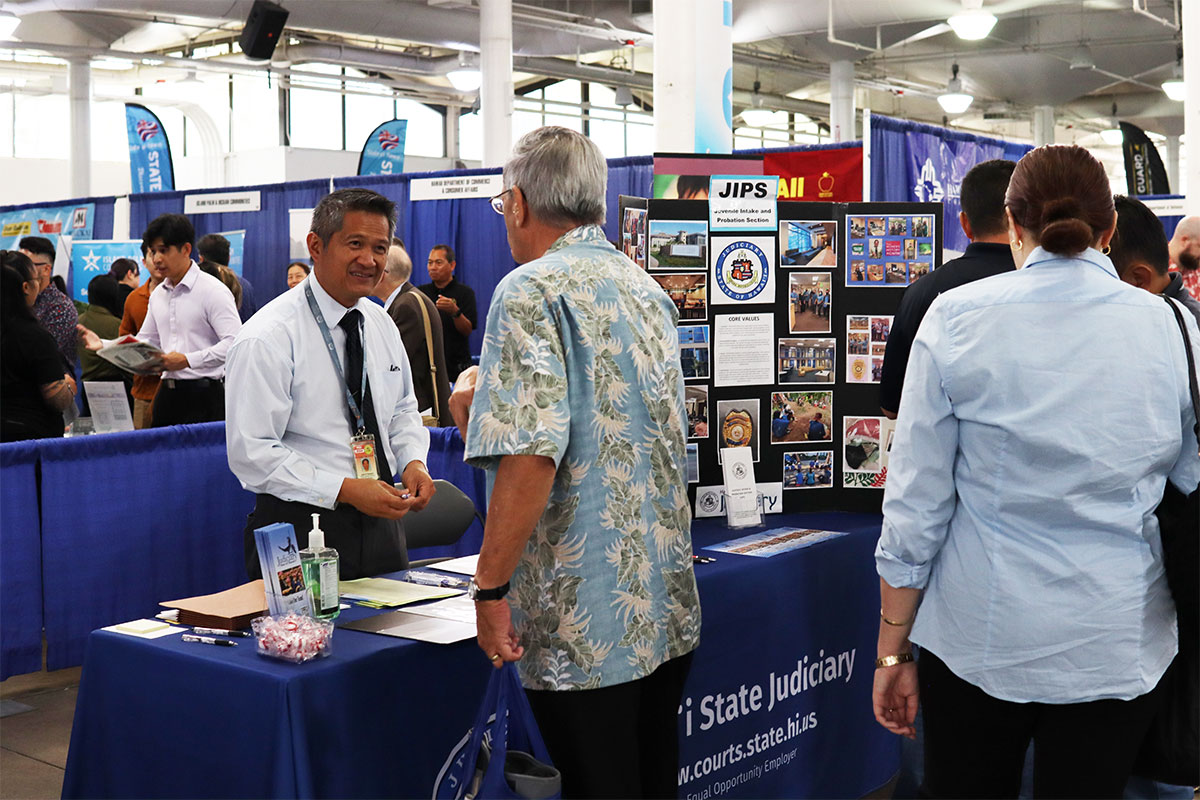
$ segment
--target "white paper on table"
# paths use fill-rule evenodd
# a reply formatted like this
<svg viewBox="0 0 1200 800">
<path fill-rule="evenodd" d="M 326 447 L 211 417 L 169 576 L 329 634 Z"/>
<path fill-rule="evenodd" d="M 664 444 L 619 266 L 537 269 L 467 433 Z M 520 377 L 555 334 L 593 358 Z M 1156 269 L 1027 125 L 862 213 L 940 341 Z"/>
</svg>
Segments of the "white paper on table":
<svg viewBox="0 0 1200 800">
<path fill-rule="evenodd" d="M 460 557 L 442 562 L 438 562 L 428 565 L 429 568 L 461 574 L 473 577 L 476 573 L 479 554 Z"/>
<path fill-rule="evenodd" d="M 714 315 L 713 350 L 712 358 L 715 387 L 773 384 L 776 378 L 776 341 L 774 337 L 774 316 L 769 313 Z"/>
<path fill-rule="evenodd" d="M 344 628 L 440 644 L 448 644 L 473 638 L 477 635 L 475 626 L 455 621 L 428 616 L 414 614 L 408 610 L 391 612 L 344 625 Z"/>
<path fill-rule="evenodd" d="M 454 597 L 426 604 L 413 606 L 406 609 L 409 613 L 443 619 L 470 625 L 474 630 L 476 623 L 476 611 L 475 602 L 465 595 Z"/>
<path fill-rule="evenodd" d="M 84 381 L 83 385 L 91 411 L 94 429 L 99 433 L 135 430 L 123 383 L 118 381 Z"/>
<path fill-rule="evenodd" d="M 727 520 L 730 527 L 741 527 L 761 525 L 761 514 L 759 510 L 758 497 L 750 448 L 738 447 L 736 448 L 722 448 L 722 464 L 726 497 L 726 508 Z"/>
<path fill-rule="evenodd" d="M 176 633 L 186 632 L 186 628 L 169 625 L 159 619 L 139 619 L 110 626 L 100 629 L 103 630 L 141 638 L 155 639 Z"/>
</svg>

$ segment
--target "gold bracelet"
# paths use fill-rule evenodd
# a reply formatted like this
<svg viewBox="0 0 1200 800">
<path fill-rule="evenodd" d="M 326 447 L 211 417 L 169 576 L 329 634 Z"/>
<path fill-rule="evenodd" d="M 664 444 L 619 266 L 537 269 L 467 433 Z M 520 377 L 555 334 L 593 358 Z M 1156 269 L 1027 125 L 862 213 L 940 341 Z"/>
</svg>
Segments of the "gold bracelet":
<svg viewBox="0 0 1200 800">
<path fill-rule="evenodd" d="M 902 627 L 906 626 L 912 623 L 913 619 L 904 622 L 900 622 L 889 619 L 884 615 L 882 607 L 880 608 L 880 619 L 886 624 L 891 626 Z"/>
<path fill-rule="evenodd" d="M 875 662 L 876 669 L 893 666 L 914 661 L 914 658 L 911 652 L 894 655 L 889 655 L 878 658 Z"/>
</svg>

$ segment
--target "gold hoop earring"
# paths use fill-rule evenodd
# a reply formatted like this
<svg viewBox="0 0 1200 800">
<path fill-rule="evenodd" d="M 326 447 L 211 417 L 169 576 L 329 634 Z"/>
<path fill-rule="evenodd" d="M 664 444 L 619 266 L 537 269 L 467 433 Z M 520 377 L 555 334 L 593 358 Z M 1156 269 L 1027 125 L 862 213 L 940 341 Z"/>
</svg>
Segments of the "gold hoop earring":
<svg viewBox="0 0 1200 800">
<path fill-rule="evenodd" d="M 1109 245 L 1105 245 L 1101 250 L 1102 254 L 1106 255 L 1110 255 L 1111 249 Z"/>
<path fill-rule="evenodd" d="M 1019 239 L 1014 240 L 1010 240 L 1010 245 L 1018 250 L 1023 248 L 1023 242 Z"/>
</svg>

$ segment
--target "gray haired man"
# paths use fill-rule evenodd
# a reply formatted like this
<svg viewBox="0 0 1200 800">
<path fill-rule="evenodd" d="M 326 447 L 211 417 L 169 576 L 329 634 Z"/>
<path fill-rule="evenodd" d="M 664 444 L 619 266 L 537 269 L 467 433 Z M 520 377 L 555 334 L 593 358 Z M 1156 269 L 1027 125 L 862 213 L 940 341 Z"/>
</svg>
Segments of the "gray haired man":
<svg viewBox="0 0 1200 800">
<path fill-rule="evenodd" d="M 403 569 L 408 562 L 400 517 L 424 507 L 435 490 L 424 464 L 430 440 L 418 412 L 407 356 L 394 323 L 378 305 L 366 300 L 380 279 L 395 224 L 394 203 L 366 189 L 344 189 L 325 196 L 314 211 L 307 243 L 314 268 L 301 285 L 269 302 L 241 328 L 226 361 L 227 446 L 230 469 L 257 498 L 244 533 L 246 568 L 253 578 L 259 571 L 253 531 L 269 523 L 292 522 L 302 547 L 306 544 L 312 513 L 320 513 L 327 544 L 339 551 L 342 580 Z M 392 485 L 396 473 L 400 473 L 403 487 Z"/>
<path fill-rule="evenodd" d="M 563 775 L 563 797 L 675 797 L 678 751 L 676 713 L 693 650 L 699 643 L 700 609 L 691 560 L 690 518 L 685 479 L 685 404 L 674 305 L 654 280 L 606 241 L 604 234 L 606 163 L 596 146 L 579 132 L 548 126 L 522 136 L 504 170 L 504 189 L 492 205 L 504 217 L 510 248 L 520 266 L 499 282 L 488 315 L 480 365 L 459 377 L 450 407 L 465 434 L 467 462 L 488 469 L 494 476 L 484 540 L 470 593 L 475 598 L 479 646 L 496 667 L 515 660 L 550 754 Z"/>
</svg>

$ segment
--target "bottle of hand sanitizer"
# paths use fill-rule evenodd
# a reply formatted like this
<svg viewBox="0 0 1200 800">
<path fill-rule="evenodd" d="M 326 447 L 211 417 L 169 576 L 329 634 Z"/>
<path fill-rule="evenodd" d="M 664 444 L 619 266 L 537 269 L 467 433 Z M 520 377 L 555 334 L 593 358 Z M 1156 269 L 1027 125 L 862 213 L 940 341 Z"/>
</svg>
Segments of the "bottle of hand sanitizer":
<svg viewBox="0 0 1200 800">
<path fill-rule="evenodd" d="M 337 551 L 325 546 L 323 532 L 319 526 L 319 514 L 312 513 L 312 529 L 309 533 L 308 546 L 299 552 L 306 585 L 311 593 L 314 618 L 322 619 L 333 619 L 340 613 L 339 596 L 339 557 Z"/>
</svg>

